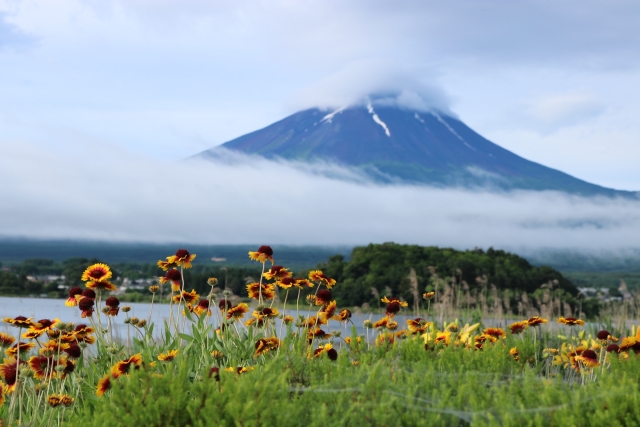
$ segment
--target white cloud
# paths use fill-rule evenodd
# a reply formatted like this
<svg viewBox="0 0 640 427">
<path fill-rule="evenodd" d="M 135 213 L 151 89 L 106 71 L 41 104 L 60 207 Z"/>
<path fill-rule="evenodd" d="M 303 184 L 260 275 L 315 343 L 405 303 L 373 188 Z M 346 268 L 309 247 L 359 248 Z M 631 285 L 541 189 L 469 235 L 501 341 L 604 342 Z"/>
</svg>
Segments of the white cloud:
<svg viewBox="0 0 640 427">
<path fill-rule="evenodd" d="M 562 93 L 539 98 L 533 101 L 526 107 L 524 111 L 535 127 L 546 132 L 552 132 L 563 127 L 575 125 L 594 118 L 604 112 L 605 108 L 603 104 L 596 99 L 593 95 L 586 93 Z"/>
<path fill-rule="evenodd" d="M 362 244 L 386 241 L 460 247 L 494 247 L 611 249 L 637 246 L 640 239 L 640 203 L 626 200 L 588 199 L 555 193 L 518 192 L 507 195 L 463 190 L 447 190 L 410 186 L 380 186 L 368 183 L 357 174 L 328 165 L 315 165 L 309 174 L 306 166 L 237 155 L 230 163 L 196 161 L 168 163 L 132 156 L 129 152 L 107 149 L 98 144 L 83 146 L 82 157 L 75 158 L 30 145 L 2 143 L 3 155 L 0 159 L 1 200 L 0 211 L 0 236 L 23 236 L 40 238 L 97 239 L 146 242 L 186 241 L 209 244 L 262 242 L 297 244 Z M 327 174 L 350 180 L 326 178 Z"/>
<path fill-rule="evenodd" d="M 287 104 L 289 110 L 294 111 L 315 107 L 330 109 L 334 109 L 357 104 L 367 104 L 373 95 L 374 104 L 396 106 L 422 111 L 428 111 L 436 109 L 453 115 L 449 107 L 450 100 L 442 89 L 434 84 L 434 73 L 427 70 L 401 70 L 400 66 L 385 60 L 366 60 L 351 64 L 323 79 L 298 91 L 291 96 Z"/>
</svg>

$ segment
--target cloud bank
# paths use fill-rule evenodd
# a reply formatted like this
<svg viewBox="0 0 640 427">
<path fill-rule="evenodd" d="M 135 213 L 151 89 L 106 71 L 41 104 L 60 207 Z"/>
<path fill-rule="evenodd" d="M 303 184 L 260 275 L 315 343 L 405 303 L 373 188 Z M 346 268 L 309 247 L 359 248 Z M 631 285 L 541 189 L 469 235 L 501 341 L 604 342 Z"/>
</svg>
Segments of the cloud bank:
<svg viewBox="0 0 640 427">
<path fill-rule="evenodd" d="M 239 244 L 257 241 L 284 244 L 324 245 L 342 244 L 351 245 L 385 241 L 459 247 L 620 249 L 638 246 L 640 239 L 640 203 L 625 200 L 589 199 L 550 192 L 522 192 L 502 194 L 456 189 L 447 190 L 412 186 L 381 186 L 370 183 L 356 173 L 330 165 L 318 164 L 311 168 L 303 164 L 279 162 L 237 155 L 232 162 L 186 161 L 171 163 L 143 158 L 98 144 L 82 146 L 82 154 L 74 157 L 25 144 L 3 144 L 0 160 L 0 218 L 0 237 L 87 239 L 138 242 L 188 242 L 208 244 Z"/>
</svg>

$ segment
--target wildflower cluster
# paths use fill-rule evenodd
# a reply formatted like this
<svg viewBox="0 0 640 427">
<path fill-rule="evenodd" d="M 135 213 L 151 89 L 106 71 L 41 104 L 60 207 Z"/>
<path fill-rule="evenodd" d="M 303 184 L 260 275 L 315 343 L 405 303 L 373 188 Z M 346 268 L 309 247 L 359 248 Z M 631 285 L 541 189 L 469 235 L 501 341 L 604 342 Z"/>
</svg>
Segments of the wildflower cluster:
<svg viewBox="0 0 640 427">
<path fill-rule="evenodd" d="M 582 319 L 561 316 L 557 322 L 572 333 L 552 343 L 542 337 L 542 329 L 549 321 L 539 315 L 498 327 L 483 327 L 480 322 L 438 321 L 430 314 L 431 304 L 438 304 L 435 292 L 425 292 L 427 311 L 422 317 L 418 307 L 411 313 L 408 302 L 398 297 L 386 295 L 379 299 L 384 304 L 384 317 L 364 321 L 365 334 L 358 336 L 351 309 L 340 307 L 334 295 L 336 280 L 315 269 L 299 278 L 288 268 L 275 264 L 272 247 L 263 246 L 249 253 L 249 258 L 261 264 L 260 279 L 246 284 L 245 298 L 215 288 L 219 281 L 212 277 L 207 280 L 212 292 L 202 297 L 193 289 L 187 290 L 184 271 L 190 268 L 196 256 L 184 248 L 156 263 L 164 272 L 158 284 L 148 288 L 154 298 L 166 283 L 171 288 L 169 316 L 159 334 L 151 320 L 154 306 L 153 299 L 148 317 L 129 316 L 132 306 L 121 306 L 119 298 L 108 294 L 117 288 L 110 280 L 114 275 L 108 265 L 100 263 L 88 267 L 80 276 L 86 286 L 70 288 L 65 305 L 79 311 L 83 324 L 63 323 L 59 319 L 3 318 L 17 332 L 16 336 L 0 332 L 0 346 L 5 356 L 0 368 L 0 406 L 10 423 L 21 424 L 25 417 L 35 425 L 49 425 L 64 419 L 61 411 L 74 411 L 78 401 L 86 401 L 88 392 L 100 399 L 108 398 L 113 387 L 136 371 L 147 371 L 154 376 L 177 375 L 176 360 L 189 361 L 191 381 L 221 381 L 222 376 L 248 375 L 282 353 L 298 355 L 308 363 L 331 363 L 340 359 L 356 370 L 365 354 L 394 351 L 409 342 L 414 343 L 420 352 L 436 358 L 449 351 L 479 352 L 496 351 L 503 355 L 506 362 L 524 365 L 542 363 L 549 375 L 564 372 L 568 378 L 579 378 L 582 382 L 595 381 L 597 368 L 604 370 L 614 358 L 623 360 L 640 351 L 640 329 L 620 340 L 604 329 L 592 338 L 583 330 L 574 334 L 574 328 L 586 326 Z M 118 316 L 127 329 L 126 341 L 116 333 Z M 403 318 L 403 310 L 412 315 Z"/>
</svg>

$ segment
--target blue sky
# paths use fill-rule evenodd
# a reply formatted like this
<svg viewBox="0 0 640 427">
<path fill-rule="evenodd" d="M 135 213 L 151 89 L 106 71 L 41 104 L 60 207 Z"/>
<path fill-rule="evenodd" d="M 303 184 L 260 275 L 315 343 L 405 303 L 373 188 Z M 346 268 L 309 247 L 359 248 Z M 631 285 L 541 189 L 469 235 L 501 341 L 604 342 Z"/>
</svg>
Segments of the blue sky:
<svg viewBox="0 0 640 427">
<path fill-rule="evenodd" d="M 142 179 L 133 172 L 120 169 L 147 170 L 137 162 L 159 162 L 170 177 L 173 162 L 269 124 L 300 109 L 316 106 L 337 107 L 369 91 L 385 88 L 420 87 L 483 136 L 520 155 L 588 181 L 617 189 L 640 190 L 640 120 L 640 30 L 640 3 L 632 1 L 421 1 L 296 1 L 95 0 L 0 0 L 0 148 L 4 150 L 3 197 L 14 205 L 4 218 L 22 218 L 42 186 L 82 181 L 91 183 L 92 171 L 83 169 L 88 161 L 95 162 L 94 173 Z M 74 228 L 68 224 L 56 229 L 42 228 L 43 235 L 63 234 Z M 29 226 L 47 219 L 16 220 L 28 235 Z M 6 183 L 21 178 L 20 187 L 8 188 Z M 124 220 L 113 213 L 113 228 Z M 0 229 L 0 234 L 11 234 L 11 229 Z M 133 231 L 122 238 L 137 238 Z M 76 207 L 70 199 L 62 204 Z M 114 211 L 128 212 L 120 205 Z"/>
</svg>

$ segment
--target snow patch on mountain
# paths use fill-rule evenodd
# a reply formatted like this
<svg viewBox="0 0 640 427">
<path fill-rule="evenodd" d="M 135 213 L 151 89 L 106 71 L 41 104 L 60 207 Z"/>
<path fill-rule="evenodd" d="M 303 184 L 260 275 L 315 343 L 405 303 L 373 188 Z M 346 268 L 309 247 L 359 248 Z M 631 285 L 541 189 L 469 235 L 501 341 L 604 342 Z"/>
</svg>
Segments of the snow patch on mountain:
<svg viewBox="0 0 640 427">
<path fill-rule="evenodd" d="M 348 107 L 342 107 L 340 108 L 329 114 L 328 114 L 321 119 L 321 122 L 332 123 L 332 120 L 335 115 L 339 113 L 340 113 Z"/>
<path fill-rule="evenodd" d="M 390 137 L 390 131 L 386 124 L 379 117 L 375 112 L 373 108 L 371 103 L 369 102 L 367 106 L 368 111 L 372 116 L 373 120 L 378 124 L 384 129 L 387 136 Z"/>
<path fill-rule="evenodd" d="M 432 110 L 431 114 L 441 123 L 454 135 L 461 141 L 469 148 L 477 152 L 476 148 L 475 148 L 468 143 L 450 126 L 437 112 L 433 111 Z"/>
</svg>

